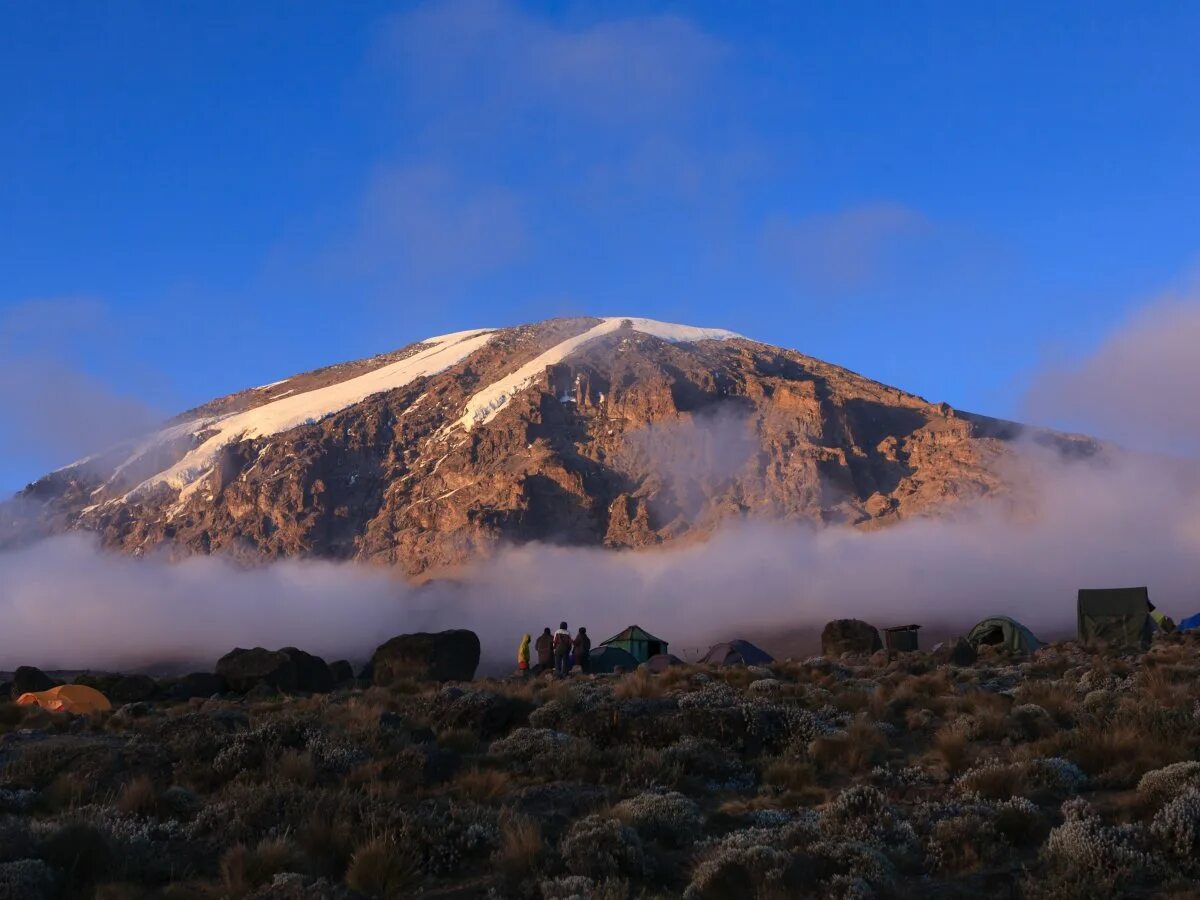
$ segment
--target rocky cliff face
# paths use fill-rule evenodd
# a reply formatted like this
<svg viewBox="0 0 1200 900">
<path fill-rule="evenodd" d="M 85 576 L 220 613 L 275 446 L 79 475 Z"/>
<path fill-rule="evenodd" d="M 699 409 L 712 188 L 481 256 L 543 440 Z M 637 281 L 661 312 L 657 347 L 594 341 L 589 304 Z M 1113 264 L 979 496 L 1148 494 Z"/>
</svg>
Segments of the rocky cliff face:
<svg viewBox="0 0 1200 900">
<path fill-rule="evenodd" d="M 211 402 L 172 421 L 159 433 L 50 474 L 27 488 L 17 500 L 26 515 L 21 531 L 95 530 L 105 545 L 136 554 L 163 546 L 174 554 L 225 552 L 247 560 L 294 556 L 351 558 L 398 565 L 411 574 L 429 573 L 485 553 L 498 542 L 544 541 L 630 549 L 703 535 L 731 516 L 875 527 L 907 517 L 937 514 L 952 504 L 989 495 L 1010 496 L 1013 486 L 1003 474 L 1020 426 L 958 412 L 809 357 L 724 332 L 632 319 L 582 318 L 443 336 L 380 357 L 323 369 Z M 1095 448 L 1085 440 L 1044 435 L 1064 452 L 1088 454 Z"/>
</svg>

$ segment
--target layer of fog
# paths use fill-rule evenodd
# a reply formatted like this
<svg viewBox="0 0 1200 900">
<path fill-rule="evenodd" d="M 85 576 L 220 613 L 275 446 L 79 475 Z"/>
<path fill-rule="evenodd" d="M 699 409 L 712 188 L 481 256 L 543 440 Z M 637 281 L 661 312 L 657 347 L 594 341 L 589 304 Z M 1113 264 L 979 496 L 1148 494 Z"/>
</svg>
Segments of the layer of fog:
<svg viewBox="0 0 1200 900">
<path fill-rule="evenodd" d="M 1025 448 L 1020 461 L 1029 489 L 1012 503 L 994 502 L 963 510 L 953 519 L 917 520 L 873 532 L 739 521 L 706 540 L 655 551 L 623 552 L 531 545 L 504 549 L 454 580 L 416 587 L 374 568 L 348 563 L 290 561 L 245 571 L 217 558 L 197 558 L 178 563 L 106 554 L 82 535 L 61 536 L 0 557 L 0 671 L 28 663 L 53 668 L 126 668 L 171 660 L 206 665 L 234 646 L 300 646 L 330 658 L 364 659 L 382 639 L 405 631 L 468 627 L 479 632 L 488 660 L 505 662 L 523 634 L 565 620 L 601 639 L 636 621 L 681 649 L 699 647 L 717 639 L 821 626 L 830 617 L 859 616 L 879 626 L 936 621 L 964 628 L 986 614 L 1007 613 L 1049 636 L 1072 631 L 1078 587 L 1149 584 L 1154 602 L 1175 616 L 1200 610 L 1200 488 L 1189 468 L 1133 456 L 1115 461 L 1062 463 L 1045 450 Z"/>
</svg>

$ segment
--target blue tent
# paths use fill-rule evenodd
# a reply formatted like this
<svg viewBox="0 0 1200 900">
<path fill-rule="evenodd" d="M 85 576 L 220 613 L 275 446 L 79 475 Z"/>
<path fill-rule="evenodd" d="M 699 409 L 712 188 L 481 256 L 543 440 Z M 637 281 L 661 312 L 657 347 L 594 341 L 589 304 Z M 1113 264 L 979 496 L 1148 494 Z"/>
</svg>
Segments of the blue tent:
<svg viewBox="0 0 1200 900">
<path fill-rule="evenodd" d="M 1200 627 L 1200 613 L 1197 613 L 1180 621 L 1177 627 L 1180 631 L 1190 630 Z"/>
</svg>

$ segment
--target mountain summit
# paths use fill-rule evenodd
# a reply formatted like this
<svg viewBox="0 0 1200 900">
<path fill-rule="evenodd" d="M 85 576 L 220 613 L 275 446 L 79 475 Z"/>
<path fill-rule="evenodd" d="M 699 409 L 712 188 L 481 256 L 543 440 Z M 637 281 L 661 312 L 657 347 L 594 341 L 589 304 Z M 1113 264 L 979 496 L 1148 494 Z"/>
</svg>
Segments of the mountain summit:
<svg viewBox="0 0 1200 900">
<path fill-rule="evenodd" d="M 728 332 L 630 317 L 556 319 L 520 327 L 472 330 L 437 336 L 381 356 L 320 369 L 212 401 L 177 417 L 157 432 L 49 474 L 22 492 L 46 532 L 81 529 L 97 532 L 105 545 L 136 554 L 164 546 L 176 554 L 222 552 L 246 559 L 310 556 L 378 561 L 418 574 L 470 560 L 500 542 L 546 541 L 617 548 L 643 547 L 705 534 L 730 516 L 873 527 L 907 517 L 937 514 L 955 502 L 1008 493 L 1003 465 L 1021 426 L 956 411 L 809 357 Z M 1086 453 L 1094 449 L 1086 439 L 1052 437 L 1063 449 Z"/>
</svg>

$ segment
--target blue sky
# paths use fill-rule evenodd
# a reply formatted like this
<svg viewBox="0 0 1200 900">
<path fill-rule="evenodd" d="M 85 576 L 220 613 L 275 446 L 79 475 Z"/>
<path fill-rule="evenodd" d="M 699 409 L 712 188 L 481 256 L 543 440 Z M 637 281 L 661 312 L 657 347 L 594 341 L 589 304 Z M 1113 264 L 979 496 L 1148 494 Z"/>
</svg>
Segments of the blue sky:
<svg viewBox="0 0 1200 900">
<path fill-rule="evenodd" d="M 553 3 L 450 0 L 420 4 L 280 2 L 6 4 L 0 8 L 0 402 L 0 489 L 12 490 L 117 431 L 224 393 L 459 328 L 511 324 L 571 313 L 630 314 L 723 327 L 803 351 L 963 409 L 1018 417 L 1030 382 L 1043 370 L 1092 353 L 1166 292 L 1187 292 L 1200 260 L 1200 6 L 1190 3 Z M 1039 407 L 1043 420 L 1068 425 L 1071 409 Z"/>
</svg>

